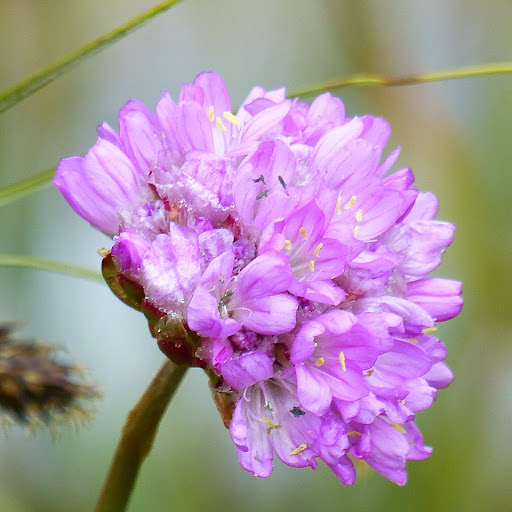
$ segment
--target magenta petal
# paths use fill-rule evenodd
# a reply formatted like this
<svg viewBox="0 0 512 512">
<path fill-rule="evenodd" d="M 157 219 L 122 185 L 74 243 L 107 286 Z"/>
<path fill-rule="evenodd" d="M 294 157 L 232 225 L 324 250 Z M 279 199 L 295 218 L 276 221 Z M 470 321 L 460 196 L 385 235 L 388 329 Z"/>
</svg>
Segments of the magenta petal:
<svg viewBox="0 0 512 512">
<path fill-rule="evenodd" d="M 294 339 L 293 342 L 290 353 L 290 362 L 295 365 L 303 362 L 308 359 L 313 355 L 315 348 L 315 338 L 325 332 L 325 326 L 321 323 L 313 320 L 304 324 L 299 332 Z"/>
<path fill-rule="evenodd" d="M 330 406 L 332 399 L 332 395 L 329 387 L 319 374 L 310 372 L 304 365 L 296 365 L 295 369 L 296 371 L 298 389 L 297 390 L 299 399 L 302 406 L 312 412 L 318 415 L 324 414 Z"/>
<path fill-rule="evenodd" d="M 95 227 L 110 235 L 118 234 L 124 215 L 132 212 L 143 203 L 145 194 L 142 189 L 137 170 L 123 152 L 116 146 L 106 140 L 99 138 L 96 144 L 92 147 L 84 158 L 78 157 L 73 157 L 61 160 L 58 166 L 53 182 L 76 212 Z"/>
<path fill-rule="evenodd" d="M 239 462 L 244 469 L 259 477 L 268 477 L 272 472 L 273 449 L 270 442 L 270 438 L 266 433 L 264 423 L 259 430 L 253 429 L 252 425 L 249 426 L 250 409 L 251 403 L 242 398 L 238 403 L 233 415 L 230 426 L 230 435 L 233 441 L 237 446 L 237 451 Z"/>
<path fill-rule="evenodd" d="M 377 418 L 373 424 L 369 427 L 371 442 L 371 456 L 366 459 L 369 465 L 374 469 L 390 480 L 400 485 L 405 485 L 407 478 L 407 474 L 405 470 L 406 459 L 409 448 L 409 444 L 405 436 L 391 425 L 382 419 Z"/>
<path fill-rule="evenodd" d="M 184 157 L 184 151 L 179 142 L 177 122 L 176 121 L 176 105 L 168 93 L 164 92 L 156 107 L 156 114 L 158 121 L 164 132 L 167 145 L 172 162 L 176 164 L 182 164 Z"/>
<path fill-rule="evenodd" d="M 119 112 L 119 121 L 120 139 L 126 153 L 131 160 L 137 163 L 138 168 L 143 174 L 147 176 L 150 170 L 157 165 L 162 165 L 166 162 L 167 149 L 162 138 L 162 130 L 151 111 L 143 104 L 134 100 L 130 100 Z"/>
<path fill-rule="evenodd" d="M 247 123 L 242 133 L 242 140 L 246 141 L 261 140 L 263 136 L 277 124 L 282 121 L 290 109 L 292 103 L 288 100 L 285 100 L 264 110 L 253 117 L 252 120 Z"/>
<path fill-rule="evenodd" d="M 176 108 L 176 132 L 179 143 L 185 151 L 198 150 L 212 152 L 214 151 L 214 145 L 211 125 L 206 113 L 202 106 L 196 103 L 188 102 L 179 104 Z"/>
<path fill-rule="evenodd" d="M 197 236 L 192 229 L 184 227 L 171 223 L 169 235 L 158 235 L 142 260 L 141 276 L 147 298 L 155 305 L 167 311 L 174 311 L 184 314 L 186 308 L 199 281 L 199 250 Z"/>
<path fill-rule="evenodd" d="M 278 294 L 253 300 L 249 300 L 245 303 L 247 309 L 240 307 L 235 311 L 235 319 L 241 323 L 247 328 L 253 330 L 258 333 L 273 335 L 282 334 L 291 331 L 294 327 L 296 323 L 296 312 L 298 304 L 296 299 L 290 295 Z"/>
<path fill-rule="evenodd" d="M 234 334 L 241 328 L 241 324 L 232 318 L 221 318 L 219 312 L 219 304 L 216 298 L 206 289 L 200 285 L 195 291 L 188 306 L 187 313 L 187 320 L 189 328 L 204 337 L 221 338 L 225 338 Z"/>
<path fill-rule="evenodd" d="M 244 354 L 236 359 L 232 359 L 222 364 L 220 370 L 221 374 L 228 385 L 237 390 L 241 390 L 254 384 L 268 379 L 273 376 L 273 367 L 272 362 L 267 355 L 258 352 L 250 352 Z"/>
<path fill-rule="evenodd" d="M 248 300 L 252 300 L 262 298 L 285 291 L 287 289 L 293 278 L 289 263 L 288 257 L 276 251 L 270 251 L 259 256 L 243 269 L 238 278 L 238 289 Z"/>
<path fill-rule="evenodd" d="M 454 377 L 452 372 L 446 364 L 440 362 L 433 365 L 430 371 L 426 373 L 424 377 L 428 382 L 429 384 L 437 389 L 441 389 L 446 387 L 453 381 Z"/>
<path fill-rule="evenodd" d="M 231 113 L 231 105 L 229 93 L 224 82 L 220 76 L 213 72 L 202 72 L 194 80 L 193 84 L 201 88 L 204 92 L 203 106 L 207 109 L 211 106 L 214 106 L 214 111 L 217 116 L 221 116 L 225 112 Z"/>
<path fill-rule="evenodd" d="M 462 309 L 463 301 L 460 295 L 461 293 L 462 283 L 453 280 L 438 278 L 429 278 L 409 283 L 406 295 L 409 300 L 420 306 L 428 312 L 435 320 L 440 322 L 448 320 L 458 315 Z"/>
<path fill-rule="evenodd" d="M 147 241 L 139 236 L 134 232 L 129 230 L 125 230 L 115 239 L 115 243 L 110 253 L 115 257 L 120 270 L 122 272 L 132 276 L 138 276 L 143 256 L 144 256 L 150 246 Z"/>
</svg>

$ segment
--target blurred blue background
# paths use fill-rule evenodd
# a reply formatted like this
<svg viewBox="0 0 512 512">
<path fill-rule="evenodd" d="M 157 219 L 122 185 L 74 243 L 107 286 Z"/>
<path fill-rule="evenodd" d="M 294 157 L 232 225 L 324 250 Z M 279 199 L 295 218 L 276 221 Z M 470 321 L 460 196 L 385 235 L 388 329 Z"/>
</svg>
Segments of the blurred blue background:
<svg viewBox="0 0 512 512">
<path fill-rule="evenodd" d="M 435 452 L 429 460 L 408 464 L 409 482 L 403 489 L 372 472 L 351 488 L 342 486 L 325 466 L 315 471 L 290 469 L 277 462 L 273 476 L 265 480 L 255 479 L 238 467 L 235 450 L 210 398 L 205 375 L 191 370 L 162 424 L 154 449 L 142 470 L 129 510 L 228 511 L 294 510 L 465 511 L 507 511 L 512 501 L 510 427 L 512 423 L 512 268 L 512 76 L 499 76 L 387 89 L 353 88 L 340 91 L 349 115 L 370 113 L 388 118 L 394 131 L 389 148 L 403 146 L 398 165 L 414 169 L 419 190 L 432 190 L 440 199 L 439 217 L 457 224 L 456 238 L 438 274 L 464 281 L 465 307 L 460 317 L 439 329 L 449 349 L 448 362 L 457 377 L 452 386 L 441 392 L 433 408 L 419 415 L 418 423 Z M 181 82 L 190 81 L 202 70 L 215 70 L 223 76 L 237 105 L 253 85 L 295 88 L 359 72 L 403 73 L 511 59 L 510 1 L 434 0 L 427 2 L 380 1 L 232 0 L 186 0 L 132 35 L 91 59 L 0 117 L 0 185 L 11 183 L 54 165 L 64 156 L 85 153 L 95 140 L 95 127 L 104 120 L 116 126 L 117 111 L 131 97 L 154 107 L 164 88 L 176 98 Z M 0 268 L 0 320 L 24 320 L 22 335 L 56 343 L 66 349 L 71 360 L 81 362 L 104 394 L 93 421 L 78 430 L 64 429 L 56 442 L 44 430 L 31 437 L 18 428 L 0 435 L 0 511 L 91 511 L 126 415 L 164 358 L 147 332 L 143 317 L 123 306 L 103 285 L 41 272 Z M 77 1 L 7 0 L 0 1 L 0 91 L 154 5 L 150 0 Z M 100 268 L 97 250 L 110 242 L 75 215 L 55 190 L 49 188 L 0 210 L 0 252 L 30 254 Z"/>
</svg>

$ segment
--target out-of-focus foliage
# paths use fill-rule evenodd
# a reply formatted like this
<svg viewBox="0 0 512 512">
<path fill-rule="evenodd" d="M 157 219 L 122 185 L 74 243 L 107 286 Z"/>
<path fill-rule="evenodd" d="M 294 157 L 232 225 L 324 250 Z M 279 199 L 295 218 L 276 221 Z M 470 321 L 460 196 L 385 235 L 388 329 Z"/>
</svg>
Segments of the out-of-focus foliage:
<svg viewBox="0 0 512 512">
<path fill-rule="evenodd" d="M 352 89 L 340 92 L 348 113 L 370 113 L 388 118 L 393 129 L 392 144 L 403 146 L 398 165 L 413 167 L 420 190 L 432 190 L 440 198 L 440 217 L 458 225 L 454 246 L 447 251 L 441 275 L 463 281 L 466 301 L 462 315 L 438 331 L 448 346 L 448 360 L 457 380 L 441 393 L 433 410 L 419 415 L 419 425 L 435 452 L 429 460 L 409 464 L 409 484 L 402 489 L 371 472 L 353 488 L 343 487 L 326 469 L 297 471 L 278 465 L 269 480 L 255 479 L 238 468 L 235 451 L 211 401 L 205 377 L 199 372 L 190 372 L 165 418 L 152 453 L 144 467 L 129 510 L 247 510 L 354 510 L 503 511 L 512 503 L 510 426 L 512 418 L 512 273 L 510 267 L 512 248 L 512 143 L 512 76 L 503 76 L 389 89 Z M 14 108 L 0 118 L 0 178 L 3 185 L 54 165 L 63 155 L 82 154 L 94 143 L 96 125 L 105 120 L 115 125 L 116 112 L 130 97 L 155 105 L 163 88 L 175 95 L 181 84 L 207 68 L 220 72 L 238 103 L 252 85 L 297 87 L 357 72 L 403 73 L 510 58 L 509 22 L 512 11 L 510 3 L 454 0 L 425 2 L 324 0 L 306 1 L 186 0 L 155 21 Z M 0 320 L 23 319 L 29 323 L 23 336 L 64 343 L 72 360 L 88 366 L 104 394 L 96 419 L 77 434 L 71 431 L 55 444 L 44 432 L 31 439 L 19 430 L 0 440 L 0 511 L 90 511 L 97 496 L 126 413 L 157 370 L 162 358 L 141 317 L 124 306 L 103 285 L 21 269 L 0 269 Z M 0 86 L 1 90 L 153 5 L 150 0 L 73 1 L 22 0 L 0 3 Z M 100 260 L 95 251 L 109 242 L 80 220 L 53 189 L 49 189 L 0 209 L 0 252 L 23 253 L 99 268 Z"/>
</svg>

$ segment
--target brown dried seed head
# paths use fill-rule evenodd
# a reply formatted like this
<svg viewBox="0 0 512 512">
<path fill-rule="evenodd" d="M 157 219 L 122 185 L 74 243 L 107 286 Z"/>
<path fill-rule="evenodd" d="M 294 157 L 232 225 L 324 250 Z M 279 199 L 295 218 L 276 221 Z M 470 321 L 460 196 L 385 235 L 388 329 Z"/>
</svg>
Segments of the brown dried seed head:
<svg viewBox="0 0 512 512">
<path fill-rule="evenodd" d="M 83 382 L 82 372 L 75 366 L 60 362 L 55 355 L 55 349 L 48 345 L 15 340 L 12 336 L 14 324 L 0 324 L 0 411 L 5 413 L 14 420 L 25 425 L 39 423 L 50 424 L 68 419 L 75 422 L 79 419 L 89 419 L 91 408 L 85 405 L 93 399 L 100 396 L 94 387 Z"/>
</svg>

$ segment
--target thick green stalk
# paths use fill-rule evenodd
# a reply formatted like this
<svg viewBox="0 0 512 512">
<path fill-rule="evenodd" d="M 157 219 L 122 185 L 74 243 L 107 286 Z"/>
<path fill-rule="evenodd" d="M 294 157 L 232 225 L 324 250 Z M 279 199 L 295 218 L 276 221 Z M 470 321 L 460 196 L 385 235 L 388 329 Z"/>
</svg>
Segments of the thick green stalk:
<svg viewBox="0 0 512 512">
<path fill-rule="evenodd" d="M 163 2 L 128 22 L 82 47 L 78 50 L 25 80 L 17 84 L 0 94 L 0 114 L 4 112 L 56 79 L 91 55 L 97 53 L 111 45 L 141 26 L 146 22 L 177 4 L 181 0 L 169 0 Z"/>
<path fill-rule="evenodd" d="M 128 415 L 122 431 L 121 437 L 94 512 L 121 512 L 125 510 L 132 492 L 140 467 L 152 448 L 158 426 L 188 367 L 175 365 L 170 360 L 166 360 L 138 402 Z"/>
</svg>

